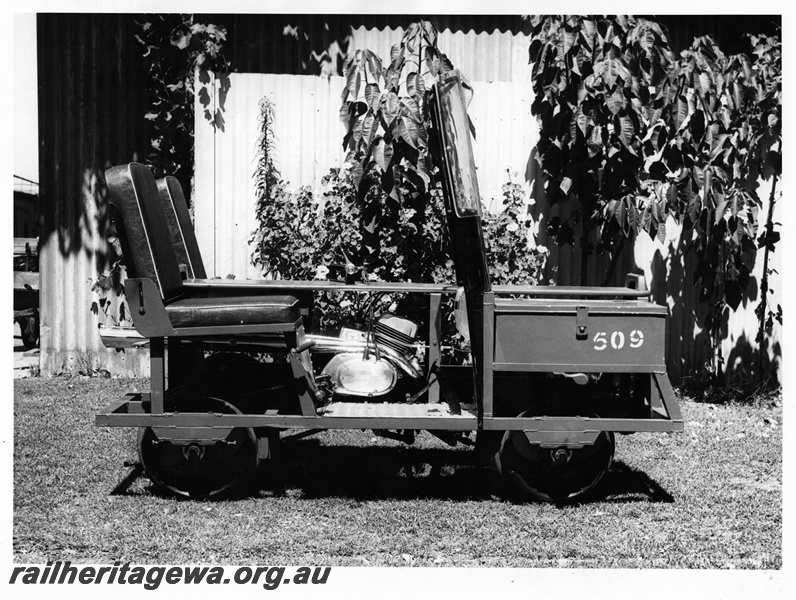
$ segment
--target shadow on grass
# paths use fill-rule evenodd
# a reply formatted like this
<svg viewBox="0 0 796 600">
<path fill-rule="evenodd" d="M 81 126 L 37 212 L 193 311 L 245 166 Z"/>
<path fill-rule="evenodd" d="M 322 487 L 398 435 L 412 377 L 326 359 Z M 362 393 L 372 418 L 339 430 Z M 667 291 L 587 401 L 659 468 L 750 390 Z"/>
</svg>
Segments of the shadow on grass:
<svg viewBox="0 0 796 600">
<path fill-rule="evenodd" d="M 358 499 L 388 499 L 432 498 L 457 501 L 487 499 L 500 494 L 501 479 L 486 457 L 471 451 L 439 448 L 391 447 L 321 446 L 315 439 L 283 446 L 281 458 L 270 472 L 272 479 L 265 482 L 265 487 L 277 493 L 298 488 L 304 498 L 343 497 Z"/>
<path fill-rule="evenodd" d="M 344 498 L 356 500 L 419 499 L 432 499 L 456 501 L 481 500 L 504 500 L 517 503 L 528 502 L 513 493 L 484 454 L 471 451 L 440 448 L 390 447 L 379 446 L 365 447 L 344 445 L 322 446 L 318 440 L 303 440 L 282 445 L 275 460 L 262 469 L 259 480 L 249 490 L 224 499 L 231 500 L 265 496 L 288 496 L 308 499 L 329 498 Z M 583 498 L 581 502 L 674 502 L 674 497 L 645 473 L 615 460 L 612 467 L 594 491 Z M 144 472 L 137 463 L 133 469 L 113 490 L 112 495 L 141 495 L 139 491 L 130 490 L 133 484 Z M 143 488 L 144 493 L 162 497 L 169 496 L 150 483 Z"/>
<path fill-rule="evenodd" d="M 615 461 L 600 483 L 598 492 L 602 501 L 618 503 L 640 501 L 671 503 L 675 501 L 672 495 L 644 472 L 627 465 L 620 461 Z"/>
</svg>

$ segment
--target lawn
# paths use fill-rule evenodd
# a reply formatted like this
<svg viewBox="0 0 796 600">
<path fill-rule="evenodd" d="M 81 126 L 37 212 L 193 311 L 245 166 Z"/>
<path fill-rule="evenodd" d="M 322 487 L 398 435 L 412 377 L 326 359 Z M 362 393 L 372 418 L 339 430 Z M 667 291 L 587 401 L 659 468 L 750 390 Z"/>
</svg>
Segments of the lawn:
<svg viewBox="0 0 796 600">
<path fill-rule="evenodd" d="M 602 483 L 602 496 L 591 503 L 560 508 L 548 504 L 516 503 L 506 494 L 493 467 L 472 461 L 471 449 L 451 449 L 425 432 L 411 448 L 364 431 L 326 432 L 284 445 L 281 464 L 269 471 L 256 495 L 218 502 L 183 501 L 159 494 L 136 466 L 135 430 L 95 428 L 93 413 L 129 390 L 147 388 L 147 381 L 59 377 L 15 380 L 13 549 L 15 562 L 38 563 L 55 560 L 90 563 L 164 563 L 380 565 L 611 568 L 716 568 L 775 569 L 782 568 L 782 402 L 727 406 L 681 401 L 687 431 L 682 434 L 639 434 L 618 437 L 615 464 Z"/>
</svg>

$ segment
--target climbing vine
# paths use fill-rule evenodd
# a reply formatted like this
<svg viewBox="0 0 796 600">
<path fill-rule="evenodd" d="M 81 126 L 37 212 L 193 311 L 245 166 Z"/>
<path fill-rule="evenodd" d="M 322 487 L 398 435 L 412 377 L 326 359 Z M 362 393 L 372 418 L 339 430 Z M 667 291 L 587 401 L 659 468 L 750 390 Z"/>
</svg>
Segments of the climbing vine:
<svg viewBox="0 0 796 600">
<path fill-rule="evenodd" d="M 144 117 L 151 125 L 150 148 L 147 161 L 157 176 L 172 175 L 180 181 L 186 193 L 190 193 L 194 166 L 194 138 L 195 98 L 203 108 L 204 118 L 214 126 L 223 127 L 222 101 L 217 108 L 212 106 L 211 73 L 221 74 L 219 95 L 222 100 L 228 89 L 228 81 L 222 76 L 230 71 L 230 66 L 222 52 L 227 30 L 223 26 L 202 21 L 192 14 L 160 14 L 145 16 L 136 20 L 137 32 L 135 37 L 142 47 L 143 63 L 149 78 L 150 103 Z"/>
<path fill-rule="evenodd" d="M 223 126 L 223 103 L 216 109 L 212 110 L 209 89 L 212 71 L 220 75 L 220 95 L 223 99 L 229 84 L 223 75 L 231 69 L 222 52 L 226 36 L 226 29 L 219 25 L 202 22 L 190 14 L 156 14 L 135 19 L 135 38 L 142 48 L 142 63 L 148 75 L 149 106 L 142 118 L 151 126 L 150 147 L 146 161 L 158 178 L 169 174 L 179 180 L 189 200 L 194 166 L 194 138 L 195 96 L 204 109 L 204 117 L 214 126 Z M 124 266 L 121 258 L 113 262 L 110 269 L 98 274 L 96 279 L 91 280 L 91 290 L 96 296 L 90 307 L 93 314 L 103 313 L 104 324 L 130 325 L 131 321 L 124 294 Z M 117 247 L 116 256 L 122 256 Z"/>
</svg>

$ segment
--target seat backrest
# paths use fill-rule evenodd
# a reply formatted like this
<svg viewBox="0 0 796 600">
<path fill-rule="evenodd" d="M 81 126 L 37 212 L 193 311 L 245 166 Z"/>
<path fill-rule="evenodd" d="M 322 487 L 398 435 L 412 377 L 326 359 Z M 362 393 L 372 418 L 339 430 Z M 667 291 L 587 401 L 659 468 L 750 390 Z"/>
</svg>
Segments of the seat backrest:
<svg viewBox="0 0 796 600">
<path fill-rule="evenodd" d="M 157 184 L 173 247 L 181 270 L 184 264 L 188 278 L 206 279 L 206 273 L 182 188 L 178 180 L 171 175 L 157 180 Z"/>
<path fill-rule="evenodd" d="M 128 274 L 133 277 L 151 279 L 158 287 L 164 300 L 168 302 L 181 296 L 183 292 L 182 280 L 155 179 L 149 168 L 139 163 L 130 163 L 106 169 L 105 176 L 111 204 L 116 208 L 115 214 L 121 219 L 121 228 L 117 222 L 117 229 Z"/>
</svg>

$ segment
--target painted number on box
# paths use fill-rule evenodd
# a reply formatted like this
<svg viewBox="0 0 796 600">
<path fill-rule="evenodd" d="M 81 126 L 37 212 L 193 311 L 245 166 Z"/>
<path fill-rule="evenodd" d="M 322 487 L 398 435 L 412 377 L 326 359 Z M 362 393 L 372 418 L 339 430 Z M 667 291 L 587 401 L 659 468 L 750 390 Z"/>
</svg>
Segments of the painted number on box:
<svg viewBox="0 0 796 600">
<path fill-rule="evenodd" d="M 633 349 L 636 349 L 642 346 L 644 342 L 644 333 L 640 330 L 631 330 L 628 336 L 623 331 L 603 332 L 597 332 L 593 338 L 594 349 L 598 351 L 602 351 L 610 348 L 614 350 L 619 350 L 625 347 L 626 345 Z"/>
</svg>

